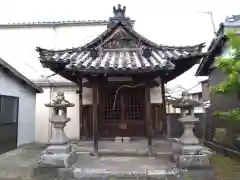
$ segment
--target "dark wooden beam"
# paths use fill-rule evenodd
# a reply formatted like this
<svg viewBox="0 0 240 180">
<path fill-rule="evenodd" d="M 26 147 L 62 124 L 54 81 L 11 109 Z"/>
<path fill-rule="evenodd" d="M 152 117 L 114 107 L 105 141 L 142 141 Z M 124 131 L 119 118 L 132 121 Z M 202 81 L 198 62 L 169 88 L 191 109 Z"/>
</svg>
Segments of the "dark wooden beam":
<svg viewBox="0 0 240 180">
<path fill-rule="evenodd" d="M 161 78 L 161 85 L 162 99 L 163 109 L 163 113 L 164 113 L 162 122 L 163 124 L 163 132 L 166 137 L 167 133 L 167 122 L 166 109 L 166 105 L 165 90 L 165 81 L 164 76 L 159 77 Z"/>
<path fill-rule="evenodd" d="M 93 93 L 92 97 L 93 95 L 92 104 L 92 113 L 93 129 L 93 134 L 94 148 L 94 152 L 93 152 L 95 156 L 98 156 L 98 82 L 96 78 L 93 82 L 92 80 L 92 89 Z"/>
<path fill-rule="evenodd" d="M 104 105 L 105 101 L 104 98 L 104 94 L 103 92 L 105 91 L 106 85 L 105 77 L 99 77 L 99 82 L 101 83 L 98 83 L 98 131 L 101 132 L 97 135 L 100 137 L 102 136 L 104 132 L 103 133 L 104 129 Z"/>
<path fill-rule="evenodd" d="M 142 83 L 147 83 L 149 84 L 151 88 L 159 86 L 159 84 L 155 81 L 151 79 L 144 80 L 143 78 L 134 78 L 133 81 L 107 81 L 107 79 L 101 78 L 101 84 L 104 84 L 104 82 L 106 86 L 110 85 L 110 86 L 114 85 L 119 86 L 124 84 L 125 85 L 132 85 L 132 86 Z M 88 81 L 83 83 L 83 87 L 90 88 L 92 87 L 92 82 L 90 81 Z"/>
<path fill-rule="evenodd" d="M 78 90 L 79 98 L 79 139 L 82 139 L 83 137 L 83 112 L 82 97 L 82 80 L 83 79 L 79 80 L 79 85 L 78 83 L 79 87 L 79 92 Z"/>
<path fill-rule="evenodd" d="M 153 125 L 151 116 L 151 112 L 150 95 L 150 88 L 147 84 L 145 87 L 145 106 L 146 110 L 145 108 L 146 119 L 147 129 L 148 145 L 148 152 L 149 156 L 152 156 L 152 133 Z"/>
</svg>

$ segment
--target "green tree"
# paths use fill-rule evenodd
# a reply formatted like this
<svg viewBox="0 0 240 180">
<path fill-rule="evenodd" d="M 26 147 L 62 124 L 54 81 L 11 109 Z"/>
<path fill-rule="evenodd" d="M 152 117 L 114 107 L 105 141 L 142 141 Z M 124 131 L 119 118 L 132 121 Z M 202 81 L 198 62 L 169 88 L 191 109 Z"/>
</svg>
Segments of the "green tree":
<svg viewBox="0 0 240 180">
<path fill-rule="evenodd" d="M 230 56 L 228 57 L 218 57 L 216 58 L 217 68 L 218 68 L 226 75 L 226 79 L 224 80 L 219 84 L 215 86 L 213 86 L 213 93 L 218 94 L 223 94 L 228 95 L 234 93 L 239 93 L 240 91 L 240 40 L 240 36 L 233 31 L 231 31 L 227 34 L 228 42 L 228 46 L 230 49 Z M 225 112 L 215 112 L 215 115 L 222 117 L 227 120 L 240 121 L 240 108 L 234 108 L 236 109 L 232 109 Z"/>
<path fill-rule="evenodd" d="M 230 95 L 231 94 L 239 94 L 240 90 L 240 36 L 233 31 L 230 31 L 227 35 L 227 40 L 228 38 L 227 44 L 230 50 L 230 56 L 228 57 L 218 57 L 216 58 L 217 68 L 219 68 L 226 76 L 225 80 L 224 80 L 219 84 L 215 86 L 212 87 L 213 93 L 216 94 Z M 240 108 L 238 107 L 234 109 L 229 109 L 228 111 L 222 112 L 214 112 L 214 116 L 216 116 L 221 119 L 225 121 L 224 123 L 226 128 L 226 134 L 223 135 L 219 134 L 216 130 L 215 136 L 215 140 L 223 144 L 228 145 L 235 149 L 239 149 L 240 147 L 236 142 L 236 135 L 239 134 L 240 130 L 239 126 L 240 124 Z M 218 137 L 224 137 L 222 138 L 216 138 Z"/>
</svg>

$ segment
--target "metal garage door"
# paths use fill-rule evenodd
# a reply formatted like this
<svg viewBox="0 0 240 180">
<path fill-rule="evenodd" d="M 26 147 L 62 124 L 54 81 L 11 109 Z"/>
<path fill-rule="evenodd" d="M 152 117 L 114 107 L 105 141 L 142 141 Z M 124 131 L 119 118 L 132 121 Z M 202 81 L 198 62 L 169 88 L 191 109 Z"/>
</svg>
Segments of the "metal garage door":
<svg viewBox="0 0 240 180">
<path fill-rule="evenodd" d="M 3 153 L 13 149 L 17 148 L 17 140 L 18 122 L 18 101 L 19 101 L 17 97 L 7 96 L 0 95 L 0 153 Z"/>
</svg>

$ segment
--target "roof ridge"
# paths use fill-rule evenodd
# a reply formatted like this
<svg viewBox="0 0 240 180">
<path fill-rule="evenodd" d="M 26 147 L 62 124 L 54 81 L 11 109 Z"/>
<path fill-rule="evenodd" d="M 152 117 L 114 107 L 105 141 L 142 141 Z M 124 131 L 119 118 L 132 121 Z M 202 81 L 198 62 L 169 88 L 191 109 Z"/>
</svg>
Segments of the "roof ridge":
<svg viewBox="0 0 240 180">
<path fill-rule="evenodd" d="M 144 41 L 152 46 L 153 46 L 157 47 L 153 49 L 157 49 L 168 50 L 175 49 L 182 50 L 186 50 L 198 48 L 200 52 L 204 46 L 205 48 L 205 43 L 200 43 L 195 45 L 189 46 L 171 46 L 160 44 L 155 43 L 146 38 L 134 30 L 134 29 L 123 25 L 119 22 L 114 26 L 110 28 L 108 28 L 102 33 L 94 39 L 91 41 L 82 46 L 69 48 L 59 50 L 47 49 L 46 49 L 39 47 L 36 48 L 36 51 L 41 52 L 46 52 L 51 53 L 60 52 L 58 53 L 64 52 L 79 51 L 83 51 L 84 49 L 88 49 L 87 47 L 91 46 L 104 36 L 105 36 L 119 26 L 121 25 L 123 26 L 122 27 L 127 29 L 131 34 L 132 32 L 134 36 L 138 36 L 139 37 Z"/>
<path fill-rule="evenodd" d="M 225 23 L 229 23 L 233 22 L 238 21 L 240 20 L 240 14 L 235 15 L 237 14 L 232 14 L 234 15 L 227 16 L 225 19 Z"/>
<path fill-rule="evenodd" d="M 71 48 L 68 48 L 59 50 L 49 49 L 45 49 L 37 46 L 36 49 L 37 52 L 42 53 L 40 52 L 45 52 L 49 53 L 49 54 L 58 52 L 59 53 L 75 51 L 79 51 L 80 52 L 86 50 L 91 50 L 91 48 L 88 49 L 83 46 L 78 47 L 74 48 L 75 47 Z M 202 48 L 205 47 L 205 43 L 201 43 L 196 45 L 190 46 L 173 46 L 161 45 L 161 44 L 155 49 L 167 50 L 171 50 L 175 49 L 180 50 L 186 50 L 195 48 L 200 47 Z M 134 48 L 129 48 L 132 49 L 136 49 Z M 200 50 L 201 52 L 201 49 Z"/>
<path fill-rule="evenodd" d="M 55 21 L 34 21 L 20 22 L 5 23 L 2 24 L 21 24 L 36 23 L 51 23 L 66 22 L 100 22 L 98 21 L 103 22 L 108 22 L 108 20 L 59 20 Z"/>
<path fill-rule="evenodd" d="M 38 46 L 37 45 L 36 50 L 37 52 L 42 53 L 46 52 L 49 53 L 53 53 L 60 52 L 58 53 L 64 52 L 79 51 L 79 52 L 83 50 L 83 48 L 82 46 L 80 47 L 73 48 L 75 47 L 71 48 L 68 48 L 59 50 L 49 49 L 42 48 Z"/>
<path fill-rule="evenodd" d="M 181 49 L 189 49 L 190 47 L 190 49 L 195 47 L 199 47 L 199 46 L 203 48 L 204 46 L 205 48 L 205 41 L 204 43 L 200 43 L 195 45 L 181 46 L 172 46 L 164 45 L 160 44 L 159 46 L 166 48 Z"/>
<path fill-rule="evenodd" d="M 155 46 L 159 48 L 174 49 L 190 49 L 198 47 L 201 47 L 200 51 L 204 46 L 205 48 L 205 43 L 200 43 L 196 45 L 190 46 L 171 46 L 160 44 L 158 44 L 148 39 L 139 33 L 137 32 L 133 29 L 126 26 L 122 26 L 127 29 L 132 33 L 135 33 L 133 34 L 141 38 L 148 43 L 153 46 Z"/>
<path fill-rule="evenodd" d="M 93 22 L 106 23 L 110 22 L 107 20 L 61 20 L 63 21 L 59 20 L 57 21 L 33 21 L 29 22 L 31 21 L 25 22 L 18 22 L 4 23 L 0 23 L 0 26 L 7 25 L 31 25 L 46 24 L 46 25 L 49 24 L 49 25 L 52 24 L 52 25 L 57 24 L 62 24 L 66 23 L 64 24 L 73 23 L 89 23 Z"/>
<path fill-rule="evenodd" d="M 60 52 L 65 52 L 77 50 L 81 51 L 88 46 L 89 46 L 99 40 L 99 36 L 100 37 L 104 36 L 114 28 L 118 26 L 118 25 L 117 23 L 114 27 L 106 29 L 106 30 L 94 39 L 91 41 L 82 46 L 69 48 L 59 50 L 47 49 L 42 48 L 38 46 L 36 47 L 36 51 L 40 53 L 43 52 L 53 53 L 57 52 L 62 53 Z"/>
</svg>

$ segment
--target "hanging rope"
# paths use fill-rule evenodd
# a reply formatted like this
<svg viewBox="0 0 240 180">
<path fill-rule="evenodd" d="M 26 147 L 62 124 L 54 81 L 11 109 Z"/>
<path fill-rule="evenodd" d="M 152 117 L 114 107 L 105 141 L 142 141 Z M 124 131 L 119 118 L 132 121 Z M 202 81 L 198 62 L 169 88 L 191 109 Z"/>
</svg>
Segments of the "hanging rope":
<svg viewBox="0 0 240 180">
<path fill-rule="evenodd" d="M 145 85 L 145 83 L 140 83 L 140 84 L 132 86 L 130 85 L 122 85 L 117 89 L 115 94 L 113 106 L 113 111 L 115 109 L 117 98 L 118 93 L 121 89 L 125 87 L 128 88 L 135 88 L 140 87 Z"/>
</svg>

